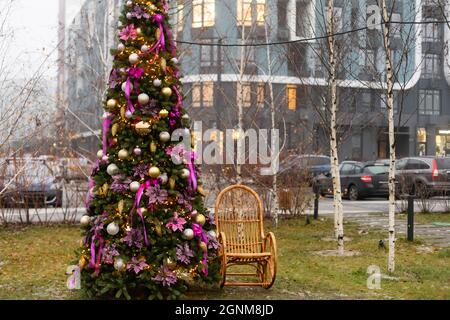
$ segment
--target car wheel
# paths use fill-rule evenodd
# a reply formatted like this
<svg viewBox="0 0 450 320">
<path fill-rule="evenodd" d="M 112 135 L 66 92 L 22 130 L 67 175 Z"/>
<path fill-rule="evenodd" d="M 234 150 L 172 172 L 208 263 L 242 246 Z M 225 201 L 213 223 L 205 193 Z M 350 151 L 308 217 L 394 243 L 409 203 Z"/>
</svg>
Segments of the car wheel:
<svg viewBox="0 0 450 320">
<path fill-rule="evenodd" d="M 348 197 L 350 201 L 357 201 L 360 197 L 359 198 L 359 193 L 358 189 L 355 185 L 351 185 L 348 190 Z"/>
<path fill-rule="evenodd" d="M 414 187 L 414 195 L 419 198 L 422 199 L 428 199 L 430 196 L 425 184 L 421 182 L 417 182 Z"/>
</svg>

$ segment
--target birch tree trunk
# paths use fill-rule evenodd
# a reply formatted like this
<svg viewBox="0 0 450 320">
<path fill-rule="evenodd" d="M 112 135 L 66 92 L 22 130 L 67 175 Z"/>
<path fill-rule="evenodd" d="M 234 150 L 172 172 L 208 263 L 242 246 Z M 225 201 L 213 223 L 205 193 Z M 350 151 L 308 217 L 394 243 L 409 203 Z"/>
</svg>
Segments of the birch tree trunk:
<svg viewBox="0 0 450 320">
<path fill-rule="evenodd" d="M 333 190 L 333 205 L 334 209 L 335 237 L 337 238 L 338 248 L 338 254 L 344 254 L 344 239 L 343 216 L 342 191 L 340 177 L 337 138 L 337 90 L 336 67 L 336 46 L 335 39 L 333 35 L 334 31 L 334 0 L 329 0 L 327 14 L 327 22 L 329 65 L 328 75 L 331 105 L 330 108 L 330 145 L 331 167 Z"/>
<path fill-rule="evenodd" d="M 237 183 L 240 184 L 242 183 L 242 179 L 241 164 L 244 157 L 243 153 L 245 140 L 243 136 L 243 113 L 244 93 L 243 78 L 244 74 L 245 62 L 245 52 L 246 54 L 244 43 L 245 45 L 245 24 L 242 20 L 241 37 L 241 44 L 242 44 L 240 52 L 240 61 L 239 88 L 240 90 L 239 95 L 240 99 L 238 99 L 238 127 L 237 150 L 237 161 L 236 165 L 237 175 Z"/>
<path fill-rule="evenodd" d="M 391 34 L 389 21 L 390 19 L 390 15 L 387 8 L 386 0 L 381 0 L 383 19 L 383 24 L 384 28 L 383 33 L 383 39 L 386 58 L 385 61 L 387 87 L 386 91 L 388 116 L 390 155 L 389 178 L 389 243 L 388 266 L 388 272 L 393 273 L 395 270 L 395 179 L 395 171 L 396 155 L 394 115 L 394 97 L 393 93 L 394 81 L 390 38 Z"/>
<path fill-rule="evenodd" d="M 266 51 L 268 66 L 268 77 L 269 97 L 270 101 L 271 121 L 271 126 L 273 130 L 277 129 L 276 118 L 275 119 L 276 110 L 274 102 L 274 96 L 272 78 L 272 70 L 271 55 L 270 46 L 266 46 Z M 277 172 L 273 171 L 272 182 L 272 188 L 271 192 L 272 196 L 271 199 L 272 203 L 271 207 L 274 213 L 274 224 L 276 228 L 278 225 L 278 202 L 277 179 Z M 265 31 L 266 43 L 269 43 L 269 36 L 267 22 L 267 15 L 265 18 Z"/>
</svg>

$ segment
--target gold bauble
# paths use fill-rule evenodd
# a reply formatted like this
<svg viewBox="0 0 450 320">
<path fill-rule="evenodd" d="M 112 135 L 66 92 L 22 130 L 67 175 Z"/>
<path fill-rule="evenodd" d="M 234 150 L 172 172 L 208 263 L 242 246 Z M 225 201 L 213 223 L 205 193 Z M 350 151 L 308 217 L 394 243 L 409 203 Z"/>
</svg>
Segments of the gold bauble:
<svg viewBox="0 0 450 320">
<path fill-rule="evenodd" d="M 159 168 L 157 167 L 151 167 L 149 170 L 149 176 L 153 178 L 157 178 L 159 177 L 161 173 Z"/>
<path fill-rule="evenodd" d="M 161 58 L 160 61 L 160 65 L 161 69 L 165 74 L 167 70 L 167 62 L 165 58 Z"/>
<path fill-rule="evenodd" d="M 137 33 L 140 37 L 142 34 L 142 29 L 138 27 L 136 30 Z"/>
<path fill-rule="evenodd" d="M 156 225 L 155 227 L 155 231 L 158 236 L 162 236 L 162 230 L 161 225 Z"/>
<path fill-rule="evenodd" d="M 175 189 L 176 181 L 173 177 L 170 177 L 169 180 L 169 185 L 171 190 L 174 190 Z"/>
<path fill-rule="evenodd" d="M 143 213 L 141 214 L 145 216 L 148 212 L 147 208 L 143 207 L 141 207 L 140 210 L 140 212 Z"/>
<path fill-rule="evenodd" d="M 160 117 L 163 118 L 167 118 L 169 115 L 169 111 L 165 109 L 162 109 L 159 113 Z"/>
<path fill-rule="evenodd" d="M 155 35 L 156 39 L 159 39 L 161 35 L 161 31 L 158 27 L 155 32 Z"/>
<path fill-rule="evenodd" d="M 86 260 L 84 256 L 83 255 L 80 259 L 78 264 L 80 269 L 82 270 L 86 265 Z"/>
<path fill-rule="evenodd" d="M 199 246 L 202 251 L 207 252 L 208 248 L 207 249 L 207 245 L 206 243 L 202 241 Z"/>
<path fill-rule="evenodd" d="M 112 145 L 117 145 L 118 143 L 119 142 L 117 137 L 116 137 L 112 139 Z"/>
<path fill-rule="evenodd" d="M 143 135 L 148 135 L 151 131 L 151 127 L 150 123 L 142 121 L 140 121 L 135 125 L 135 129 L 138 134 Z"/>
<path fill-rule="evenodd" d="M 157 145 L 153 140 L 150 144 L 150 151 L 153 153 L 155 153 L 157 149 Z"/>
<path fill-rule="evenodd" d="M 194 219 L 196 223 L 197 223 L 203 226 L 206 222 L 206 217 L 202 214 L 197 214 Z"/>
<path fill-rule="evenodd" d="M 168 87 L 164 87 L 161 91 L 162 94 L 167 98 L 171 97 L 173 93 L 172 89 Z"/>
<path fill-rule="evenodd" d="M 113 99 L 109 99 L 107 102 L 107 108 L 112 109 L 116 107 L 117 105 L 117 100 Z"/>
<path fill-rule="evenodd" d="M 129 152 L 125 149 L 121 149 L 118 154 L 119 159 L 122 160 L 126 160 L 129 156 Z"/>
<path fill-rule="evenodd" d="M 118 132 L 120 127 L 118 123 L 116 123 L 112 125 L 111 132 L 112 136 L 116 136 Z"/>
</svg>

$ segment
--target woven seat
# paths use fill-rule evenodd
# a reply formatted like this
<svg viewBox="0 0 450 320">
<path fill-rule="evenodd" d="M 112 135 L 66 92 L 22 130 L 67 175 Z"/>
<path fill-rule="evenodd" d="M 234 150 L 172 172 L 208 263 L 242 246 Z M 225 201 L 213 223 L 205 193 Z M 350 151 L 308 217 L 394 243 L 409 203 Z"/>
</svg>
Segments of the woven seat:
<svg viewBox="0 0 450 320">
<path fill-rule="evenodd" d="M 264 234 L 263 221 L 263 207 L 260 199 L 256 192 L 247 186 L 239 185 L 234 185 L 223 190 L 218 196 L 215 206 L 215 216 L 220 248 L 219 254 L 221 261 L 221 286 L 261 286 L 265 288 L 270 288 L 273 284 L 276 277 L 277 263 L 277 250 L 275 237 L 273 233 Z M 229 272 L 229 268 L 237 266 L 249 266 L 254 268 L 256 272 Z M 250 282 L 232 281 L 226 277 L 248 277 L 251 276 L 256 277 L 256 281 Z"/>
</svg>

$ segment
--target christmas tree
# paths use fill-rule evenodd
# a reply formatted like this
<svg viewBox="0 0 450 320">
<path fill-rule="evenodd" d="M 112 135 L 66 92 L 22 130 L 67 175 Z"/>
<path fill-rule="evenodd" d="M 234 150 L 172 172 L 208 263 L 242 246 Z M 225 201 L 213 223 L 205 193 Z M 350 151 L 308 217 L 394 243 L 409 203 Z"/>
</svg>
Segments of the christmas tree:
<svg viewBox="0 0 450 320">
<path fill-rule="evenodd" d="M 213 217 L 203 205 L 204 190 L 201 185 L 198 168 L 194 163 L 197 155 L 190 148 L 190 120 L 184 108 L 176 49 L 170 32 L 167 2 L 163 0 L 133 0 L 125 3 L 118 27 L 119 45 L 110 52 L 115 56 L 104 105 L 105 111 L 103 124 L 101 149 L 98 153 L 98 159 L 93 169 L 86 201 L 87 213 L 81 220 L 84 236 L 79 251 L 82 289 L 90 296 L 100 297 L 174 299 L 186 291 L 188 283 L 192 281 L 212 282 L 217 274 L 216 254 L 217 244 Z M 176 132 L 184 138 L 182 143 L 172 138 Z"/>
</svg>

